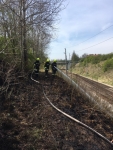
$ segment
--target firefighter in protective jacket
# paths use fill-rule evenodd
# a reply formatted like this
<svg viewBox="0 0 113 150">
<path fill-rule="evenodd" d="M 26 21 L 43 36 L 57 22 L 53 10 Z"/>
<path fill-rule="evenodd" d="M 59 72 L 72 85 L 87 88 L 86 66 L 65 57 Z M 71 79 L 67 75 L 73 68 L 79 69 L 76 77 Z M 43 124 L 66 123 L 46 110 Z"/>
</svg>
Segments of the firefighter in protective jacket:
<svg viewBox="0 0 113 150">
<path fill-rule="evenodd" d="M 38 57 L 34 63 L 34 71 L 37 76 L 39 74 L 40 66 L 40 59 Z"/>
<path fill-rule="evenodd" d="M 55 75 L 57 70 L 56 68 L 57 66 L 56 60 L 55 59 L 51 65 L 52 73 L 52 75 Z"/>
<path fill-rule="evenodd" d="M 47 59 L 44 65 L 45 71 L 45 77 L 49 76 L 48 75 L 49 68 L 50 64 L 50 60 L 48 59 Z"/>
</svg>

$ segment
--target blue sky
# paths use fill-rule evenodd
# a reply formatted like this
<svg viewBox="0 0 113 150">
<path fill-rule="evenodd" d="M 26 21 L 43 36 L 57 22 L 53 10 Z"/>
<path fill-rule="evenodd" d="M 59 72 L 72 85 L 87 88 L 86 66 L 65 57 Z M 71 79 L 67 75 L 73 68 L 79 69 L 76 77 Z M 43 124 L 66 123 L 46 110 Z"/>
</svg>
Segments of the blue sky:
<svg viewBox="0 0 113 150">
<path fill-rule="evenodd" d="M 74 51 L 80 58 L 84 53 L 89 54 L 107 54 L 113 52 L 113 0 L 66 0 L 65 5 L 67 5 L 65 9 L 61 12 L 60 13 L 60 20 L 55 26 L 57 29 L 55 33 L 54 38 L 51 42 L 49 49 L 49 55 L 48 55 L 50 59 L 65 59 L 65 55 L 64 53 L 66 47 L 67 57 L 69 59 Z M 96 36 L 94 35 L 99 34 Z"/>
</svg>

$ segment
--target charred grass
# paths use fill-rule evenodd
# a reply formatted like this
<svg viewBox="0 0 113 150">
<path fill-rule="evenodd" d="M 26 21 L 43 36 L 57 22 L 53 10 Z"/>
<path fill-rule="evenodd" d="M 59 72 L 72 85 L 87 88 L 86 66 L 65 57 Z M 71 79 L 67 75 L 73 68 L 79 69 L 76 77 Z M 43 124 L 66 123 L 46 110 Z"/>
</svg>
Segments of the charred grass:
<svg viewBox="0 0 113 150">
<path fill-rule="evenodd" d="M 109 148 L 109 144 L 102 140 L 100 138 L 84 128 L 73 121 L 64 116 L 55 110 L 48 102 L 44 96 L 42 86 L 38 84 L 31 80 L 29 74 L 20 74 L 20 72 L 15 72 L 14 70 L 8 71 L 10 69 L 6 69 L 3 75 L 3 70 L 0 78 L 2 82 L 1 81 L 0 99 L 1 97 L 0 104 L 0 150 L 87 150 L 93 150 L 97 148 L 99 150 L 106 150 L 106 146 L 110 150 L 112 147 Z M 110 140 L 113 138 L 113 121 L 107 116 L 96 108 L 87 100 L 79 94 L 79 92 L 74 89 L 60 78 L 58 77 L 52 78 L 51 73 L 48 78 L 44 78 L 44 73 L 40 73 L 40 77 L 38 79 L 44 86 L 44 90 L 48 98 L 52 101 L 55 106 L 72 116 L 93 128 L 99 132 Z"/>
</svg>

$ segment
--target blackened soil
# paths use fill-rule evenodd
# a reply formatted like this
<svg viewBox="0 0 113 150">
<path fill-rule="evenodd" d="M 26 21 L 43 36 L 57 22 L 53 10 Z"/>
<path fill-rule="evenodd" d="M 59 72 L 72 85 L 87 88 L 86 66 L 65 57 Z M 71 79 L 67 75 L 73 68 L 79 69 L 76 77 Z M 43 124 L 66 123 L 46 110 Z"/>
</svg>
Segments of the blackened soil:
<svg viewBox="0 0 113 150">
<path fill-rule="evenodd" d="M 69 85 L 62 79 L 56 76 L 53 77 L 50 73 L 48 77 L 49 78 L 45 78 L 44 73 L 40 73 L 39 77 L 32 76 L 34 79 L 39 81 L 41 84 L 31 80 L 30 77 L 20 78 L 17 80 L 15 80 L 16 85 L 14 83 L 8 87 L 7 91 L 1 93 L 0 122 L 0 150 L 112 150 L 113 148 L 110 144 L 96 135 L 92 132 L 76 123 L 57 111 L 50 105 L 48 101 L 45 97 L 43 93 L 45 91 L 46 95 L 53 104 L 61 110 L 70 115 L 94 129 L 103 135 L 109 140 L 113 139 L 113 120 L 112 120 L 97 108 L 90 103 L 87 99 L 80 95 L 80 93 L 74 89 L 71 85 Z"/>
</svg>

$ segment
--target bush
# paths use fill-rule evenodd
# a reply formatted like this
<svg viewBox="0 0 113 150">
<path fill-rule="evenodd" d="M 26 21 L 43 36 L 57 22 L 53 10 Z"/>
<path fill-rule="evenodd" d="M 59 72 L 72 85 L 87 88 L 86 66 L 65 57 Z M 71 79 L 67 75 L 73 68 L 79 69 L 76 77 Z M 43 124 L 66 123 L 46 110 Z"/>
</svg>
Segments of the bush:
<svg viewBox="0 0 113 150">
<path fill-rule="evenodd" d="M 113 58 L 106 60 L 104 64 L 103 65 L 103 71 L 105 72 L 111 69 L 113 69 Z"/>
<path fill-rule="evenodd" d="M 99 54 L 95 55 L 97 54 L 93 55 L 94 54 L 90 55 L 89 55 L 85 57 L 80 59 L 80 62 L 82 62 L 84 66 L 88 63 L 97 64 L 101 62 L 102 61 L 109 60 L 107 59 L 112 59 L 113 57 L 113 53 L 109 53 L 111 54 L 105 54 L 101 55 L 103 54 Z"/>
</svg>

